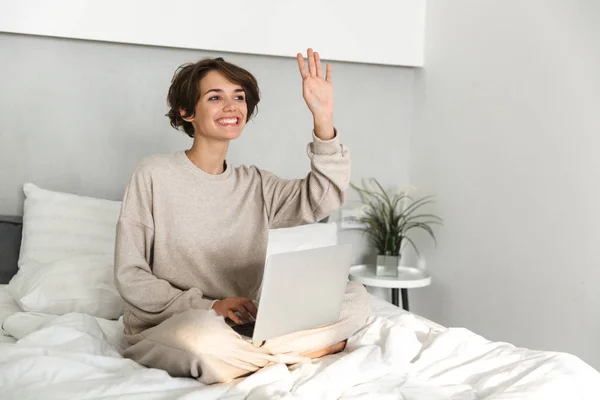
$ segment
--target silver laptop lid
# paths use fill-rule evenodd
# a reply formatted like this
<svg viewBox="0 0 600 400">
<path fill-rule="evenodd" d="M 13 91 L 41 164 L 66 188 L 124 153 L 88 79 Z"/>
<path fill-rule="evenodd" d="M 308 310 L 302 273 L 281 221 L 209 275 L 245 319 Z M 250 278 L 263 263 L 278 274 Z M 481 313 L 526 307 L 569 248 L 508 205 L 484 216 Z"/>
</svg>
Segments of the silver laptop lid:
<svg viewBox="0 0 600 400">
<path fill-rule="evenodd" d="M 255 343 L 268 339 L 338 321 L 345 291 L 352 257 L 352 246 L 345 244 L 272 255 L 267 259 L 253 338 Z"/>
</svg>

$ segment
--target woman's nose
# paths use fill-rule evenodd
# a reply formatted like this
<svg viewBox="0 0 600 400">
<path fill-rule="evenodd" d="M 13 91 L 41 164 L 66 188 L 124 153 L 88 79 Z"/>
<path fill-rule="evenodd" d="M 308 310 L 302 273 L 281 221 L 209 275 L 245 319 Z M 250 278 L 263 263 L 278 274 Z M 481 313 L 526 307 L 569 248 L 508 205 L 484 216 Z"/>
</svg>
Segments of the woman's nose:
<svg viewBox="0 0 600 400">
<path fill-rule="evenodd" d="M 227 100 L 225 103 L 224 107 L 224 111 L 235 111 L 236 109 L 237 108 L 235 103 L 234 100 Z"/>
</svg>

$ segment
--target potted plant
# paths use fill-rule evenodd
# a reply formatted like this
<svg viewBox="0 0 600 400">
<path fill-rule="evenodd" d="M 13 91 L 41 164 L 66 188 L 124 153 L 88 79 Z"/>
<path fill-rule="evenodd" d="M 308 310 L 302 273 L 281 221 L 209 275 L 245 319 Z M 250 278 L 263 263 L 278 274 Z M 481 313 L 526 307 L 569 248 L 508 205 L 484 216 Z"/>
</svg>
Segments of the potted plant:
<svg viewBox="0 0 600 400">
<path fill-rule="evenodd" d="M 370 242 L 377 251 L 377 261 L 376 274 L 383 276 L 397 276 L 403 246 L 407 241 L 413 248 L 420 259 L 420 253 L 409 233 L 415 229 L 421 229 L 428 233 L 437 245 L 436 237 L 431 225 L 442 223 L 442 219 L 430 213 L 422 214 L 416 213 L 421 207 L 432 202 L 432 196 L 427 196 L 414 200 L 405 190 L 391 196 L 386 192 L 377 180 L 372 179 L 376 186 L 369 189 L 363 188 L 351 183 L 352 188 L 357 190 L 364 204 L 359 215 L 347 218 L 351 221 L 359 224 L 357 228 L 367 235 Z"/>
</svg>

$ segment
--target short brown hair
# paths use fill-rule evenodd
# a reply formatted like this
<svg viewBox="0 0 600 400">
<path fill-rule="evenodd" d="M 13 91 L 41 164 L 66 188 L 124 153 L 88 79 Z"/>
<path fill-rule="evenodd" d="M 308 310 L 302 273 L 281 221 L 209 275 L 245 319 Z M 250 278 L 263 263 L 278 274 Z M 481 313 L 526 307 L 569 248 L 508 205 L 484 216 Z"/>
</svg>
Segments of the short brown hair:
<svg viewBox="0 0 600 400">
<path fill-rule="evenodd" d="M 244 90 L 248 113 L 246 123 L 255 114 L 260 97 L 257 80 L 251 73 L 244 69 L 228 62 L 220 57 L 212 59 L 204 59 L 194 63 L 183 64 L 177 69 L 172 79 L 167 98 L 170 111 L 165 115 L 169 117 L 171 126 L 177 129 L 181 128 L 190 137 L 194 138 L 194 129 L 191 123 L 183 120 L 180 110 L 185 111 L 185 116 L 193 116 L 200 97 L 200 82 L 209 71 L 216 70 L 232 83 L 239 84 Z"/>
</svg>

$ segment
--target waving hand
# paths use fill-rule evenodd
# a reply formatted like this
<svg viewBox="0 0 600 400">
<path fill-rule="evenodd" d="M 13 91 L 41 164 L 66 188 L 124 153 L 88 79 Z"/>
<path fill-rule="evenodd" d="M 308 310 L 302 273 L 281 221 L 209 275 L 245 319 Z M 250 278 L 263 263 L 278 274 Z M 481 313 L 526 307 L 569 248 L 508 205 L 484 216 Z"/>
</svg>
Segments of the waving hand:
<svg viewBox="0 0 600 400">
<path fill-rule="evenodd" d="M 309 109 L 313 115 L 315 126 L 315 134 L 323 139 L 328 139 L 333 137 L 333 98 L 332 69 L 329 63 L 326 67 L 326 74 L 324 77 L 320 58 L 318 53 L 309 48 L 307 52 L 308 69 L 301 53 L 297 53 L 297 59 L 300 72 L 302 79 L 302 89 L 303 97 Z"/>
</svg>

